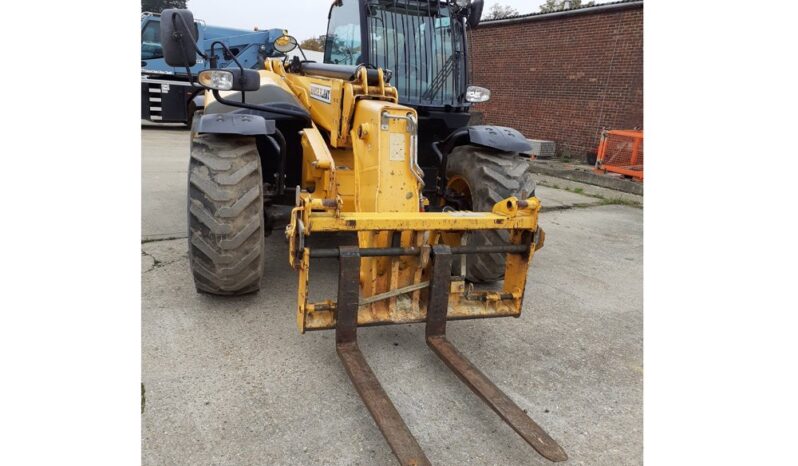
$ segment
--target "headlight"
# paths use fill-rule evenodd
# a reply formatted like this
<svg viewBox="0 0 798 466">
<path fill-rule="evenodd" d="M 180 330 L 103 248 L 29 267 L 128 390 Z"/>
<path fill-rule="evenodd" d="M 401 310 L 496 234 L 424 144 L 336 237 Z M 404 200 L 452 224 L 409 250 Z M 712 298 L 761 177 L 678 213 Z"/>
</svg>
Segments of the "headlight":
<svg viewBox="0 0 798 466">
<path fill-rule="evenodd" d="M 233 72 L 222 70 L 204 70 L 199 73 L 198 80 L 201 85 L 208 88 L 220 90 L 231 90 L 233 87 Z"/>
<path fill-rule="evenodd" d="M 467 7 L 470 2 L 470 0 L 455 0 L 455 2 L 459 7 L 463 8 Z"/>
<path fill-rule="evenodd" d="M 490 98 L 490 90 L 482 87 L 476 86 L 468 86 L 466 93 L 466 101 L 474 103 L 483 102 L 487 102 Z"/>
</svg>

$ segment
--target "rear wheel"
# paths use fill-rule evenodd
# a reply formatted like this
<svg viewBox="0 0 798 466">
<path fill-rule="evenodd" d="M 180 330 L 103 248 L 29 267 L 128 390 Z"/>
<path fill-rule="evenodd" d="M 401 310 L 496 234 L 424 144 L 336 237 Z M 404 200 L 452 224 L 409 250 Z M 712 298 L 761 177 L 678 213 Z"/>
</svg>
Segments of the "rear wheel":
<svg viewBox="0 0 798 466">
<path fill-rule="evenodd" d="M 189 257 L 195 284 L 198 291 L 221 295 L 238 295 L 258 291 L 263 273 L 263 263 L 265 246 L 261 163 L 254 139 L 250 138 L 203 134 L 193 136 L 190 159 L 188 195 Z"/>
<path fill-rule="evenodd" d="M 460 199 L 459 209 L 481 212 L 490 212 L 496 203 L 510 196 L 525 199 L 534 195 L 536 186 L 533 178 L 528 159 L 520 157 L 515 153 L 506 153 L 475 146 L 458 146 L 448 155 L 447 168 L 447 189 Z M 504 278 L 505 256 L 501 254 L 477 254 L 466 256 L 466 278 L 473 282 L 494 282 Z M 509 240 L 509 232 L 502 230 L 470 231 L 467 241 L 469 245 L 481 245 L 506 244 Z"/>
</svg>

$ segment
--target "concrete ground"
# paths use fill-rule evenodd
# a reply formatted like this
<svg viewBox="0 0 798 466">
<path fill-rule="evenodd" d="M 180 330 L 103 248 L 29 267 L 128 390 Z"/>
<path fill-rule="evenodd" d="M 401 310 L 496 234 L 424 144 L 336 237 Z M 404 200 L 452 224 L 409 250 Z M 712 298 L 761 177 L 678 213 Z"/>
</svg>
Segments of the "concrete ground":
<svg viewBox="0 0 798 466">
<path fill-rule="evenodd" d="M 268 238 L 266 276 L 260 294 L 225 300 L 195 293 L 188 267 L 185 239 L 162 239 L 185 237 L 185 201 L 188 131 L 146 129 L 142 131 L 142 376 L 147 398 L 142 419 L 142 464 L 333 464 L 395 464 L 393 455 L 349 381 L 335 353 L 333 332 L 298 333 L 295 322 L 296 276 L 288 266 L 286 245 L 278 233 Z M 454 343 L 561 444 L 573 465 L 642 465 L 643 325 L 643 210 L 625 205 L 609 205 L 602 199 L 544 186 L 538 193 L 548 210 L 540 217 L 548 239 L 531 266 L 523 316 L 518 319 L 493 319 L 449 323 L 449 335 Z M 517 465 L 548 464 L 446 368 L 425 345 L 421 324 L 363 329 L 359 333 L 361 349 L 432 463 L 447 465 L 478 464 Z M 337 283 L 333 261 L 314 263 L 313 285 L 331 291 Z"/>
<path fill-rule="evenodd" d="M 187 229 L 186 201 L 189 131 L 169 126 L 147 126 L 142 128 L 142 240 L 185 237 Z"/>
</svg>

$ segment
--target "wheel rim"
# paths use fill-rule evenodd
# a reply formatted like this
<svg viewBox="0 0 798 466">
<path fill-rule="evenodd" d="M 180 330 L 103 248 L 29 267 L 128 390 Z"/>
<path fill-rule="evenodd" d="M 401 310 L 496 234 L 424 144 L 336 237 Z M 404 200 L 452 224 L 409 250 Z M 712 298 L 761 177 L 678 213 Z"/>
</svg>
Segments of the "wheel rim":
<svg viewBox="0 0 798 466">
<path fill-rule="evenodd" d="M 446 185 L 448 191 L 455 193 L 463 198 L 465 202 L 466 206 L 460 206 L 460 210 L 473 210 L 473 205 L 472 192 L 470 186 L 466 180 L 459 176 L 456 175 L 449 178 Z"/>
</svg>

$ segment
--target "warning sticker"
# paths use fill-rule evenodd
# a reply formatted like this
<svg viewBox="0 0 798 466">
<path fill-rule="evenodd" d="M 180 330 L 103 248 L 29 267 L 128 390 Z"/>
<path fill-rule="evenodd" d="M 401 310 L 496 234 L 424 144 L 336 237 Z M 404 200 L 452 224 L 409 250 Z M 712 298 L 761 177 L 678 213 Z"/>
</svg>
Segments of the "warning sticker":
<svg viewBox="0 0 798 466">
<path fill-rule="evenodd" d="M 389 138 L 389 144 L 390 142 L 389 151 L 389 157 L 391 161 L 405 161 L 405 134 L 399 133 L 390 133 Z"/>
</svg>

